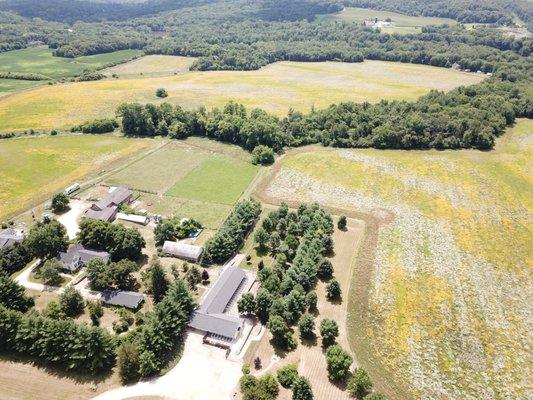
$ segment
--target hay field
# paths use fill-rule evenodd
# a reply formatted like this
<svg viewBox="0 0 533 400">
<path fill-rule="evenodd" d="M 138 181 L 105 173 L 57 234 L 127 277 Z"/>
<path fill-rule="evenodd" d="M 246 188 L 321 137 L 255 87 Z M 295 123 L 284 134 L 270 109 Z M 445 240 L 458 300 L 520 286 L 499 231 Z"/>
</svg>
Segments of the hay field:
<svg viewBox="0 0 533 400">
<path fill-rule="evenodd" d="M 39 74 L 55 79 L 74 76 L 81 74 L 83 70 L 96 68 L 111 63 L 130 59 L 135 56 L 143 53 L 138 50 L 123 50 L 109 53 L 73 58 L 53 57 L 52 50 L 45 46 L 41 46 L 11 51 L 0 54 L 0 72 L 34 73 Z"/>
<path fill-rule="evenodd" d="M 149 141 L 107 136 L 83 135 L 85 136 L 73 136 L 37 137 L 3 140 L 0 144 L 0 221 L 48 199 L 52 194 L 63 189 L 69 185 L 90 173 L 99 171 L 144 149 L 148 149 L 153 143 Z"/>
<path fill-rule="evenodd" d="M 452 25 L 456 25 L 457 21 L 447 18 L 430 17 L 420 16 L 411 16 L 389 11 L 376 10 L 370 9 L 350 7 L 345 7 L 341 13 L 324 15 L 321 18 L 325 19 L 361 23 L 365 20 L 376 18 L 383 20 L 390 18 L 393 26 L 380 28 L 383 33 L 420 33 L 422 26 L 447 24 Z"/>
<path fill-rule="evenodd" d="M 365 237 L 376 237 L 374 245 L 363 247 L 352 281 L 355 289 L 351 294 L 348 319 L 352 349 L 382 390 L 392 399 L 403 399 L 402 389 L 409 388 L 413 398 L 479 399 L 528 398 L 531 358 L 529 350 L 533 344 L 531 306 L 533 239 L 532 235 L 533 189 L 531 173 L 533 156 L 533 121 L 521 120 L 502 137 L 493 152 L 463 151 L 429 151 L 411 152 L 397 151 L 316 149 L 311 151 L 296 151 L 286 156 L 264 194 L 277 199 L 298 199 L 318 202 L 366 216 L 375 222 L 375 232 L 367 230 Z M 371 260 L 367 270 L 365 259 Z"/>
<path fill-rule="evenodd" d="M 42 81 L 29 81 L 25 80 L 5 79 L 0 79 L 0 97 L 7 95 L 14 92 L 46 84 L 46 82 Z"/>
<path fill-rule="evenodd" d="M 35 128 L 65 128 L 96 117 L 113 116 L 118 105 L 125 101 L 156 102 L 165 101 L 188 108 L 221 106 L 233 99 L 252 107 L 259 107 L 279 115 L 285 115 L 290 107 L 307 112 L 313 107 L 322 108 L 339 101 L 375 102 L 385 99 L 399 99 L 414 100 L 432 89 L 449 90 L 460 85 L 467 85 L 479 82 L 484 77 L 443 68 L 419 65 L 374 61 L 366 61 L 362 63 L 347 63 L 333 62 L 311 63 L 283 62 L 273 64 L 256 71 L 224 71 L 190 72 L 176 76 L 139 79 L 120 79 L 62 84 L 30 90 L 0 99 L 0 131 Z M 170 96 L 163 100 L 157 98 L 154 91 L 161 87 L 166 88 Z"/>
<path fill-rule="evenodd" d="M 166 76 L 181 74 L 188 72 L 190 67 L 197 58 L 191 57 L 172 56 L 162 55 L 148 55 L 124 64 L 120 64 L 116 66 L 106 69 L 102 73 L 110 78 L 114 74 L 121 78 L 149 77 Z"/>
<path fill-rule="evenodd" d="M 250 155 L 235 146 L 218 143 L 214 145 L 207 140 L 194 139 L 185 141 L 172 141 L 163 147 L 106 178 L 106 183 L 125 185 L 140 192 L 141 207 L 158 214 L 195 218 L 208 228 L 215 229 L 221 224 L 256 175 L 259 168 L 250 163 Z"/>
</svg>

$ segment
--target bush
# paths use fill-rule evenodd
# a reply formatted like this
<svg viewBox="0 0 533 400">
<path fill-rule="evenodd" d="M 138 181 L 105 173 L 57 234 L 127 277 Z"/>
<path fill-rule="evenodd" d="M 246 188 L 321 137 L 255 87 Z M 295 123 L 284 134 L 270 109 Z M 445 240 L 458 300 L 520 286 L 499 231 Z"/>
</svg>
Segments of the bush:
<svg viewBox="0 0 533 400">
<path fill-rule="evenodd" d="M 330 380 L 335 381 L 339 381 L 345 379 L 348 375 L 350 367 L 353 361 L 352 357 L 338 345 L 333 345 L 328 348 L 326 352 L 326 356 L 328 376 Z"/>
<path fill-rule="evenodd" d="M 296 364 L 289 364 L 277 370 L 277 378 L 279 382 L 282 386 L 286 388 L 290 388 L 298 377 L 298 372 Z"/>
<path fill-rule="evenodd" d="M 97 300 L 98 301 L 89 301 L 87 302 L 87 306 L 92 323 L 95 327 L 100 325 L 100 318 L 103 316 L 104 312 L 101 302 Z"/>
<path fill-rule="evenodd" d="M 62 310 L 66 316 L 73 317 L 77 316 L 83 312 L 84 306 L 84 301 L 79 291 L 72 286 L 68 286 L 59 296 L 59 303 Z"/>
<path fill-rule="evenodd" d="M 338 229 L 343 231 L 346 230 L 347 224 L 347 219 L 345 215 L 341 215 L 339 218 L 337 225 Z"/>
<path fill-rule="evenodd" d="M 310 383 L 308 379 L 304 377 L 298 377 L 294 382 L 292 387 L 293 393 L 292 400 L 313 400 L 313 394 L 312 389 Z"/>
<path fill-rule="evenodd" d="M 315 325 L 313 316 L 309 314 L 303 314 L 300 319 L 298 323 L 298 327 L 300 332 L 301 337 L 304 338 L 309 339 L 314 337 L 315 333 L 314 334 Z"/>
<path fill-rule="evenodd" d="M 264 145 L 258 145 L 253 149 L 252 154 L 252 164 L 270 165 L 274 162 L 275 154 L 272 148 Z"/>
<path fill-rule="evenodd" d="M 348 382 L 347 388 L 350 394 L 355 397 L 363 397 L 372 390 L 373 383 L 370 377 L 366 371 L 361 368 L 357 368 L 354 373 Z"/>
<path fill-rule="evenodd" d="M 69 207 L 69 203 L 70 199 L 69 198 L 66 194 L 62 193 L 57 193 L 59 194 L 54 195 L 51 202 L 52 211 L 55 213 L 59 213 L 64 211 L 68 209 Z"/>
<path fill-rule="evenodd" d="M 74 132 L 81 132 L 85 134 L 99 134 L 113 132 L 119 125 L 116 119 L 108 118 L 104 118 L 102 119 L 97 119 L 90 121 L 84 123 L 71 129 Z"/>
<path fill-rule="evenodd" d="M 119 373 L 122 383 L 129 383 L 138 380 L 139 376 L 139 352 L 137 346 L 132 343 L 125 342 L 118 348 L 117 355 L 117 364 Z"/>
<path fill-rule="evenodd" d="M 156 96 L 160 98 L 164 98 L 168 97 L 168 92 L 163 88 L 158 88 L 156 91 Z"/>
<path fill-rule="evenodd" d="M 372 393 L 365 396 L 363 400 L 387 400 L 386 396 L 378 392 L 374 392 L 376 393 Z"/>
<path fill-rule="evenodd" d="M 322 342 L 324 347 L 328 347 L 335 343 L 336 338 L 339 334 L 338 330 L 338 326 L 335 320 L 329 319 L 322 319 L 320 326 L 320 334 L 322 337 Z"/>
<path fill-rule="evenodd" d="M 339 300 L 341 296 L 341 290 L 340 285 L 337 280 L 333 279 L 327 284 L 326 289 L 326 297 L 330 300 L 334 301 L 335 300 Z"/>
</svg>

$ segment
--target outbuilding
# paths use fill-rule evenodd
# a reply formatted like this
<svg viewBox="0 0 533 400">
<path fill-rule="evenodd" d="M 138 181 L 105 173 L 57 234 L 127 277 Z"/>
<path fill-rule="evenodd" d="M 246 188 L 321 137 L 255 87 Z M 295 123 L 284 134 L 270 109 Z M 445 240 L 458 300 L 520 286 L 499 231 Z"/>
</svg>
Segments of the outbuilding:
<svg viewBox="0 0 533 400">
<path fill-rule="evenodd" d="M 203 251 L 203 247 L 189 244 L 182 242 L 169 241 L 165 241 L 163 245 L 163 253 L 165 253 L 182 259 L 187 260 L 194 262 L 198 262 Z"/>
</svg>

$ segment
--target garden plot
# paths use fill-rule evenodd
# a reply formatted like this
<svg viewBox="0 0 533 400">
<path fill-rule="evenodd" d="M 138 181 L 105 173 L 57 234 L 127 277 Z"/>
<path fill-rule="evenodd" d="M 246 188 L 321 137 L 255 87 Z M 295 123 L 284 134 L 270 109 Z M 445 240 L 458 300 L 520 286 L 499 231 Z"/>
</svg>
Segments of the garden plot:
<svg viewBox="0 0 533 400">
<path fill-rule="evenodd" d="M 475 151 L 447 152 L 428 151 L 412 152 L 365 150 L 333 150 L 297 151 L 286 156 L 270 184 L 262 191 L 264 196 L 284 200 L 302 199 L 365 214 L 382 220 L 376 247 L 363 249 L 373 258 L 373 269 L 366 272 L 370 284 L 357 295 L 367 303 L 362 306 L 353 304 L 361 313 L 349 314 L 351 344 L 359 362 L 371 372 L 380 390 L 386 391 L 390 398 L 403 398 L 387 381 L 409 388 L 416 398 L 485 399 L 529 397 L 526 393 L 533 321 L 529 312 L 533 279 L 531 265 L 533 242 L 531 234 L 533 202 L 531 171 L 533 124 L 528 120 L 522 120 L 499 140 L 496 150 L 484 153 Z M 364 276 L 354 276 L 354 282 L 364 280 Z"/>
</svg>

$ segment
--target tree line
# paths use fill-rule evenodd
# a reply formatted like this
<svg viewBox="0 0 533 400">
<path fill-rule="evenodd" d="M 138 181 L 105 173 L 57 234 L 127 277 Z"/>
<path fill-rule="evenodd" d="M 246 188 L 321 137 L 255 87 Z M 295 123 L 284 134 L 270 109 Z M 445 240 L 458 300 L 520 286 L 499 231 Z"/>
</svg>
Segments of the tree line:
<svg viewBox="0 0 533 400">
<path fill-rule="evenodd" d="M 122 118 L 121 126 L 125 136 L 154 136 L 158 135 L 181 139 L 190 136 L 202 136 L 239 145 L 250 151 L 260 145 L 268 146 L 277 152 L 287 146 L 298 146 L 316 143 L 337 147 L 367 147 L 401 149 L 456 149 L 463 148 L 492 149 L 495 140 L 517 117 L 533 117 L 533 100 L 525 87 L 495 80 L 488 80 L 477 85 L 458 88 L 447 93 L 432 91 L 414 102 L 400 101 L 382 101 L 376 104 L 347 102 L 332 105 L 325 109 L 313 110 L 306 114 L 290 110 L 286 118 L 280 119 L 260 109 L 254 109 L 249 113 L 242 104 L 230 102 L 222 109 L 215 108 L 209 112 L 204 108 L 190 111 L 165 103 L 158 105 L 151 104 L 125 103 L 118 107 L 116 114 Z"/>
<path fill-rule="evenodd" d="M 261 208 L 260 203 L 254 200 L 245 200 L 238 203 L 224 222 L 214 235 L 206 242 L 202 256 L 202 262 L 210 264 L 211 263 L 222 264 L 235 254 L 243 243 L 247 235 L 255 223 L 261 212 Z"/>
</svg>

